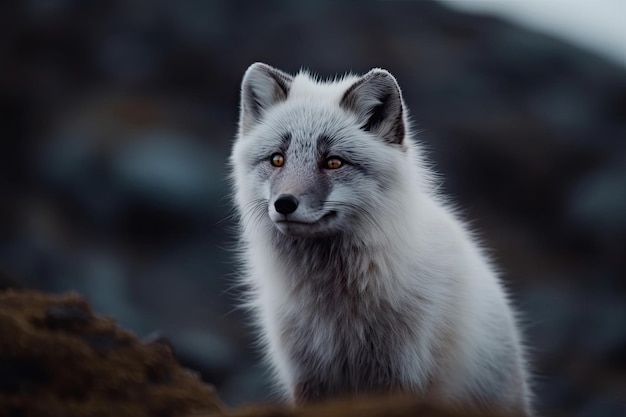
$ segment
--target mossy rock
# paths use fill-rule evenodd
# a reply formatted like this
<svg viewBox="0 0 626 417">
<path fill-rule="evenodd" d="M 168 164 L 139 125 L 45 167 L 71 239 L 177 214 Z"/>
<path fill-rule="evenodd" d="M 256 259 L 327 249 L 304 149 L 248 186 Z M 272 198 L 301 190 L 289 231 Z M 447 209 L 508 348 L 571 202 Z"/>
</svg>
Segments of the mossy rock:
<svg viewBox="0 0 626 417">
<path fill-rule="evenodd" d="M 8 290 L 0 294 L 0 415 L 20 417 L 85 417 L 108 416 L 125 417 L 182 416 L 199 413 L 209 415 L 220 411 L 221 407 L 213 389 L 200 381 L 195 375 L 181 367 L 174 358 L 169 347 L 159 343 L 143 343 L 132 334 L 117 327 L 112 319 L 96 317 L 87 302 L 77 294 L 61 295 L 44 295 L 36 292 Z"/>
</svg>

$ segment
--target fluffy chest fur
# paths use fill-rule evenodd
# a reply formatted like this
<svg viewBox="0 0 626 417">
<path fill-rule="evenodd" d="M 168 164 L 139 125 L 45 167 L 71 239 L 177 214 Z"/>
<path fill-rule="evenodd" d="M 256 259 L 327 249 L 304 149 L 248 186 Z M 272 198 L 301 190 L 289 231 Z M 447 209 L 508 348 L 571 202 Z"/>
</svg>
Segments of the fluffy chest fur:
<svg viewBox="0 0 626 417">
<path fill-rule="evenodd" d="M 286 378 L 299 382 L 291 387 L 292 395 L 299 396 L 298 391 L 305 391 L 308 399 L 337 396 L 359 392 L 386 392 L 411 389 L 427 390 L 432 381 L 432 363 L 441 359 L 444 354 L 445 337 L 450 332 L 445 323 L 440 323 L 437 330 L 433 326 L 438 310 L 426 296 L 429 291 L 420 291 L 416 286 L 407 286 L 403 282 L 416 282 L 404 276 L 410 271 L 414 274 L 420 269 L 415 262 L 405 264 L 387 247 L 364 247 L 342 237 L 311 239 L 292 239 L 275 233 L 269 243 L 263 246 L 267 252 L 263 257 L 267 262 L 255 264 L 260 303 L 257 307 L 270 330 L 269 344 L 274 354 L 283 358 L 284 363 L 278 370 Z"/>
</svg>

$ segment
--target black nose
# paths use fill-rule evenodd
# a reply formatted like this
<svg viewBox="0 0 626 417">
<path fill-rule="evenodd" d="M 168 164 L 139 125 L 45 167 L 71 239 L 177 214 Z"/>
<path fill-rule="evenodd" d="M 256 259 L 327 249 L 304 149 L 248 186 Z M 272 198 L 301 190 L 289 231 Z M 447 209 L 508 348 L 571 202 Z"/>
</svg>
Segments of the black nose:
<svg viewBox="0 0 626 417">
<path fill-rule="evenodd" d="M 274 204 L 275 208 L 277 212 L 285 215 L 293 213 L 297 209 L 298 205 L 298 201 L 294 195 L 288 194 L 281 194 L 276 200 Z"/>
</svg>

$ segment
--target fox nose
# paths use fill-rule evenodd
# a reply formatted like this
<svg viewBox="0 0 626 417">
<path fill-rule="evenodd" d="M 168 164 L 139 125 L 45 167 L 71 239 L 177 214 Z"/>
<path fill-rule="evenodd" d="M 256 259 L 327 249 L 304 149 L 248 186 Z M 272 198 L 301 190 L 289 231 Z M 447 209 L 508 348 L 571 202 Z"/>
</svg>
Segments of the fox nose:
<svg viewBox="0 0 626 417">
<path fill-rule="evenodd" d="M 277 212 L 286 215 L 295 212 L 298 206 L 298 201 L 296 197 L 290 194 L 281 194 L 276 200 L 274 204 L 275 208 Z"/>
</svg>

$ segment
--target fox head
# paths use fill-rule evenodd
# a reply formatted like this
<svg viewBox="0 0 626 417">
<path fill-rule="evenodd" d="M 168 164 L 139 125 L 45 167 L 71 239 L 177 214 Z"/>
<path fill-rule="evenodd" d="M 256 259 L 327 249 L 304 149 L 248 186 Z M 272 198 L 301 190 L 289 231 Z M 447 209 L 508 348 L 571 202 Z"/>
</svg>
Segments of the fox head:
<svg viewBox="0 0 626 417">
<path fill-rule="evenodd" d="M 236 202 L 245 228 L 252 223 L 265 225 L 286 235 L 301 238 L 325 236 L 353 231 L 362 226 L 380 224 L 380 216 L 393 216 L 393 206 L 400 203 L 392 195 L 410 157 L 406 111 L 400 89 L 394 77 L 383 69 L 373 69 L 363 76 L 348 75 L 341 79 L 327 82 L 319 82 L 303 71 L 293 76 L 262 63 L 255 63 L 249 67 L 243 78 L 241 89 L 239 129 L 231 157 L 236 193 Z"/>
</svg>

